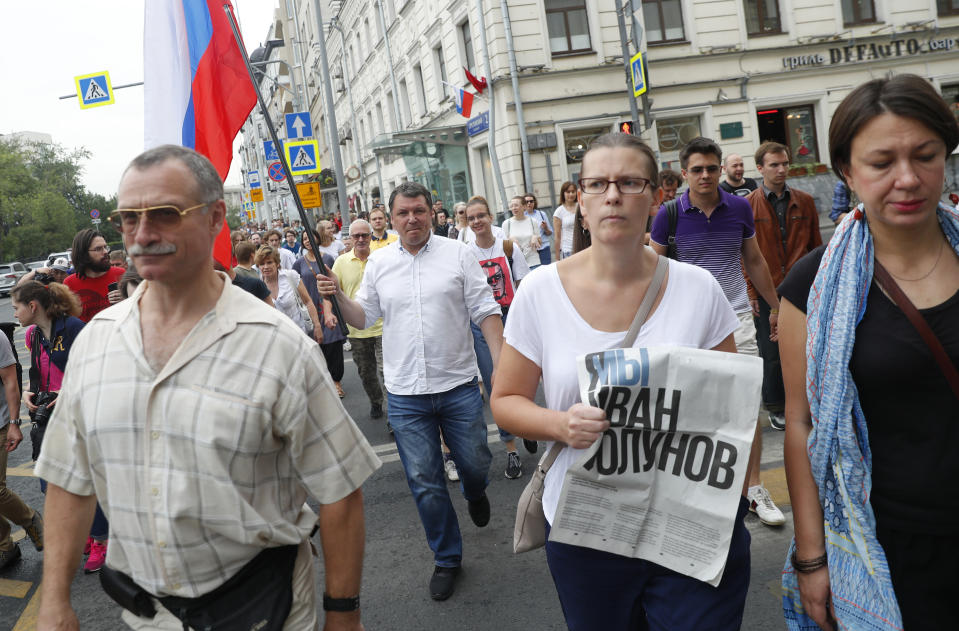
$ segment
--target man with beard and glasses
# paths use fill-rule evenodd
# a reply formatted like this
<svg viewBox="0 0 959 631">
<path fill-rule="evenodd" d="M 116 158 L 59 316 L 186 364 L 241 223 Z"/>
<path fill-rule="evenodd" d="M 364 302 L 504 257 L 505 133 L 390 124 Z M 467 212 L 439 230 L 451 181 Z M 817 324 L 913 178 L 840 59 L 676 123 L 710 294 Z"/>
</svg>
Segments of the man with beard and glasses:
<svg viewBox="0 0 959 631">
<path fill-rule="evenodd" d="M 64 284 L 79 297 L 82 307 L 81 320 L 88 322 L 99 312 L 120 300 L 119 292 L 115 288 L 111 290 L 110 285 L 117 282 L 126 270 L 122 267 L 111 266 L 110 257 L 110 249 L 105 240 L 99 233 L 91 229 L 84 229 L 77 233 L 72 244 L 72 255 L 75 272 L 64 279 Z"/>
</svg>

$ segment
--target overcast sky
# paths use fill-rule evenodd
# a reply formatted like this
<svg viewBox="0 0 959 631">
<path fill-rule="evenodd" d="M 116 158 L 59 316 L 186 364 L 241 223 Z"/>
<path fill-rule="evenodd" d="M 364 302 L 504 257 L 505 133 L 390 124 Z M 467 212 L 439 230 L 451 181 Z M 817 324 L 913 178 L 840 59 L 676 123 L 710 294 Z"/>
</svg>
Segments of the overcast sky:
<svg viewBox="0 0 959 631">
<path fill-rule="evenodd" d="M 143 86 L 115 90 L 115 104 L 83 110 L 75 98 L 61 100 L 57 97 L 76 93 L 73 77 L 108 70 L 113 86 L 143 81 L 143 0 L 53 0 L 44 3 L 0 2 L 0 21 L 4 26 L 3 75 L 7 77 L 8 93 L 0 101 L 0 133 L 31 131 L 51 134 L 55 142 L 69 148 L 86 148 L 92 154 L 84 164 L 83 181 L 89 190 L 109 196 L 115 193 L 120 174 L 127 163 L 143 149 Z M 276 4 L 276 0 L 233 0 L 247 48 L 251 52 L 265 39 Z M 227 183 L 240 183 L 236 152 Z"/>
</svg>

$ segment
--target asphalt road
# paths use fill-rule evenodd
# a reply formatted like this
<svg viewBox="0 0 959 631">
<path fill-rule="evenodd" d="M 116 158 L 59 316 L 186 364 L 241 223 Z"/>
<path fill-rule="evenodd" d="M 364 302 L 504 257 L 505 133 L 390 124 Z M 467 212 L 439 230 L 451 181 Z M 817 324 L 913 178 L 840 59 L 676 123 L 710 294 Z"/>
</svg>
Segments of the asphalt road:
<svg viewBox="0 0 959 631">
<path fill-rule="evenodd" d="M 520 448 L 526 470 L 522 479 L 506 480 L 503 474 L 507 458 L 492 425 L 489 434 L 494 457 L 488 493 L 492 504 L 492 522 L 484 529 L 475 528 L 467 515 L 465 502 L 454 485 L 450 486 L 464 536 L 464 569 L 452 599 L 440 603 L 430 600 L 426 586 L 433 568 L 431 556 L 393 444 L 382 421 L 368 419 L 369 406 L 348 352 L 344 404 L 385 463 L 365 484 L 367 539 L 362 593 L 363 619 L 367 630 L 425 630 L 454 628 L 463 631 L 560 630 L 566 628 L 542 549 L 517 556 L 512 553 L 512 534 L 516 503 L 536 458 Z M 764 427 L 763 481 L 787 516 L 787 525 L 777 529 L 762 526 L 753 514 L 746 518 L 752 537 L 752 574 L 743 630 L 784 629 L 778 585 L 784 556 L 792 532 L 782 467 L 782 433 Z M 20 543 L 24 559 L 0 575 L 0 631 L 27 631 L 35 628 L 42 555 L 26 540 Z M 101 591 L 97 577 L 78 571 L 73 584 L 73 602 L 83 629 L 109 631 L 126 628 L 119 619 L 119 608 Z M 9 459 L 6 483 L 32 507 L 43 506 L 38 482 L 32 475 L 29 444 L 23 444 Z M 0 299 L 0 322 L 13 319 L 8 298 Z M 17 337 L 18 353 L 26 361 L 22 330 Z M 317 563 L 319 594 L 322 590 L 322 562 Z M 14 539 L 23 540 L 23 530 L 14 526 Z"/>
</svg>

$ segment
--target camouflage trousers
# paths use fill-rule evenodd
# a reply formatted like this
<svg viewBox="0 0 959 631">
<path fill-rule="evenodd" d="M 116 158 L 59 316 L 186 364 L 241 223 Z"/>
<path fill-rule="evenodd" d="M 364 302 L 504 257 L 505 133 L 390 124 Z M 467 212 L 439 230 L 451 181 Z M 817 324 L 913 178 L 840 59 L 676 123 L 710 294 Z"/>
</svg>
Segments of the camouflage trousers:
<svg viewBox="0 0 959 631">
<path fill-rule="evenodd" d="M 363 338 L 350 337 L 349 340 L 352 347 L 352 356 L 366 393 L 372 406 L 383 406 L 384 402 L 383 367 L 382 336 Z"/>
</svg>

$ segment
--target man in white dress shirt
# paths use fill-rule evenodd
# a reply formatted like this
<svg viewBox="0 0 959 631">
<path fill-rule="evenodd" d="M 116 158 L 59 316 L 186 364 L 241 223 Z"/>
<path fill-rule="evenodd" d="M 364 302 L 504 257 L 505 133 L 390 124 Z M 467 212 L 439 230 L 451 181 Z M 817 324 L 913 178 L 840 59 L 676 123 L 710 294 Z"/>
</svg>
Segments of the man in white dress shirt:
<svg viewBox="0 0 959 631">
<path fill-rule="evenodd" d="M 439 439 L 440 429 L 455 461 L 472 521 L 481 528 L 489 522 L 490 506 L 485 491 L 492 456 L 487 443 L 487 430 L 483 417 L 483 401 L 478 387 L 470 321 L 480 326 L 496 364 L 504 335 L 499 307 L 473 252 L 463 243 L 433 235 L 430 191 L 418 183 L 404 182 L 392 192 L 389 203 L 399 240 L 370 254 L 359 291 L 353 301 L 329 279 L 320 279 L 321 293 L 336 294 L 344 317 L 350 325 L 363 330 L 383 318 L 384 377 L 388 393 L 388 411 L 400 456 L 436 564 L 430 582 L 431 598 L 442 601 L 452 595 L 462 559 L 462 540 L 457 519 L 447 488 Z"/>
</svg>

